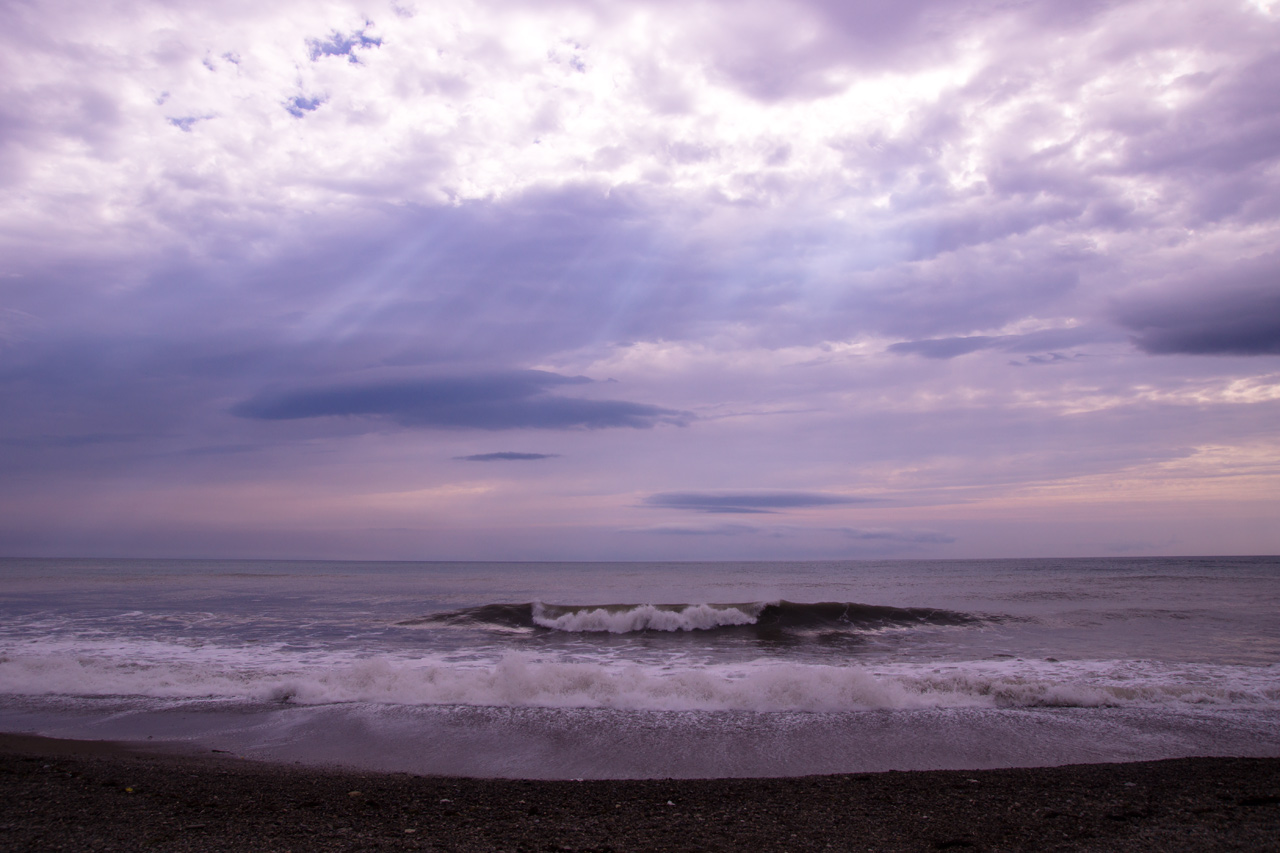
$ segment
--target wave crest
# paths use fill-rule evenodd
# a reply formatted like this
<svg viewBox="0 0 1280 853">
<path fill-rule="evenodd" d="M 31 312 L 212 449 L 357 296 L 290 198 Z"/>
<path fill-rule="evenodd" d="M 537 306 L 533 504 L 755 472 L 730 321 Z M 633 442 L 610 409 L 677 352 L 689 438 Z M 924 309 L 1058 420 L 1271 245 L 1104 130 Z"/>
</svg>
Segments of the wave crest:
<svg viewBox="0 0 1280 853">
<path fill-rule="evenodd" d="M 649 631 L 673 632 L 730 630 L 751 627 L 763 638 L 818 632 L 860 632 L 910 626 L 949 626 L 995 621 L 998 617 L 982 616 L 932 608 L 905 608 L 845 602 L 800 603 L 784 601 L 742 603 L 557 605 L 538 602 L 518 604 L 492 604 L 424 616 L 398 623 L 403 626 L 438 627 L 468 627 L 502 631 L 526 631 L 540 629 L 569 632 L 622 634 Z"/>
<path fill-rule="evenodd" d="M 309 705 L 356 702 L 395 705 L 458 705 L 504 707 L 585 708 L 656 711 L 846 712 L 872 709 L 1207 706 L 1280 708 L 1280 690 L 1267 668 L 1240 666 L 1166 666 L 1148 662 L 1081 661 L 1058 665 L 980 662 L 956 663 L 941 672 L 934 666 L 900 664 L 891 669 L 767 662 L 679 669 L 634 665 L 619 666 L 544 660 L 527 654 L 511 653 L 489 664 L 366 659 L 311 667 L 296 661 L 291 668 L 227 667 L 214 661 L 192 661 L 140 666 L 133 659 L 55 655 L 0 657 L 0 695 L 137 696 L 176 700 L 221 698 Z"/>
<path fill-rule="evenodd" d="M 756 624 L 762 605 L 718 605 L 704 604 L 677 606 L 643 605 L 616 607 L 566 608 L 534 603 L 531 615 L 533 623 L 547 629 L 571 632 L 604 632 L 617 634 L 651 630 L 672 632 L 677 631 L 710 630 L 723 627 Z"/>
</svg>

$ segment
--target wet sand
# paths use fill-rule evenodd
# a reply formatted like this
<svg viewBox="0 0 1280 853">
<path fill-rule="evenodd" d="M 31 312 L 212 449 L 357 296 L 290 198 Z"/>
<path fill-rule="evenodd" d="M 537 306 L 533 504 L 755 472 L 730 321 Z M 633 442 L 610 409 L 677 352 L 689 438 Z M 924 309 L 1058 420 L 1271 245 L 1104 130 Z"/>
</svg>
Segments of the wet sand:
<svg viewBox="0 0 1280 853">
<path fill-rule="evenodd" d="M 396 850 L 522 851 L 1093 850 L 1280 850 L 1280 758 L 1195 758 L 1136 763 L 974 771 L 922 771 L 793 778 L 710 780 L 538 781 L 442 778 L 356 772 L 259 763 L 224 754 L 193 754 L 112 744 L 0 734 L 0 846 L 7 850 L 337 851 Z"/>
</svg>

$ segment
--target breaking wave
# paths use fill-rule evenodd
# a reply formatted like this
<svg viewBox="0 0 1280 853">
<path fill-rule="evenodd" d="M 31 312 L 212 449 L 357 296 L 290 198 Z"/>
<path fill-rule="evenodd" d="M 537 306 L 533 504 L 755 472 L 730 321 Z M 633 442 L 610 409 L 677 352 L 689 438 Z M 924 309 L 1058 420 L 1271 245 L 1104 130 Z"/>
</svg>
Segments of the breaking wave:
<svg viewBox="0 0 1280 853">
<path fill-rule="evenodd" d="M 988 621 L 992 618 L 933 608 L 906 608 L 839 602 L 801 603 L 779 601 L 732 604 L 617 604 L 570 606 L 535 602 L 519 604 L 492 604 L 424 616 L 397 623 L 404 626 L 486 628 L 497 631 L 532 630 L 622 634 L 649 631 L 677 632 L 727 630 L 749 628 L 760 637 L 819 632 L 860 632 L 898 627 L 962 625 Z"/>
<path fill-rule="evenodd" d="M 495 661 L 466 663 L 379 658 L 311 663 L 299 660 L 247 661 L 232 666 L 228 660 L 174 660 L 144 666 L 131 657 L 68 655 L 0 655 L 0 694 L 82 697 L 129 696 L 175 700 L 224 699 L 308 705 L 358 703 L 683 711 L 836 712 L 877 709 L 1196 706 L 1280 708 L 1280 687 L 1272 668 L 1243 666 L 1170 666 L 1150 662 L 1078 661 L 1067 663 L 975 661 L 944 666 L 908 664 L 877 668 L 772 662 L 688 667 L 613 665 L 546 660 L 522 653 L 510 653 Z"/>
</svg>

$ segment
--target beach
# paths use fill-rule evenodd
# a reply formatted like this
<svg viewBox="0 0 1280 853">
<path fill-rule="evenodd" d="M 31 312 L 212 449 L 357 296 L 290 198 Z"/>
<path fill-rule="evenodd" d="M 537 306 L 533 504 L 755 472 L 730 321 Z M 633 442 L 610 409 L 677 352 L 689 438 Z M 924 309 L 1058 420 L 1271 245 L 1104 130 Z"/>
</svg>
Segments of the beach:
<svg viewBox="0 0 1280 853">
<path fill-rule="evenodd" d="M 460 850 L 521 851 L 1280 850 L 1280 0 L 914 0 L 886 3 L 821 0 L 361 0 L 0 0 L 0 684 L 0 851 Z"/>
<path fill-rule="evenodd" d="M 1280 836 L 1280 758 L 1187 758 L 1158 761 L 970 771 L 913 771 L 788 778 L 650 780 L 529 781 L 365 773 L 248 760 L 229 754 L 6 734 L 0 737 L 0 834 L 8 850 L 127 850 L 218 851 L 433 850 L 483 851 L 800 850 L 1275 850 Z"/>
</svg>

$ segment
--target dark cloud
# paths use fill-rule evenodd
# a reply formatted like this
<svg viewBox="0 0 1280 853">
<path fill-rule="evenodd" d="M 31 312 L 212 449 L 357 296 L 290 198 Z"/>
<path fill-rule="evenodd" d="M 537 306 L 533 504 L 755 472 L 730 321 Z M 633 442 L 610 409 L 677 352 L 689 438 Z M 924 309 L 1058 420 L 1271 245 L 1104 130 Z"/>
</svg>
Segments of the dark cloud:
<svg viewBox="0 0 1280 853">
<path fill-rule="evenodd" d="M 709 513 L 730 513 L 745 514 L 772 513 L 778 510 L 867 503 L 874 502 L 874 499 L 809 492 L 758 492 L 754 493 L 660 493 L 651 495 L 643 501 L 647 507 L 688 510 Z"/>
<path fill-rule="evenodd" d="M 1120 322 L 1134 332 L 1133 342 L 1143 351 L 1153 354 L 1244 355 L 1280 355 L 1280 253 L 1240 263 L 1237 268 L 1183 282 L 1174 286 L 1146 292 L 1121 303 L 1117 311 Z"/>
<path fill-rule="evenodd" d="M 543 371 L 526 370 L 480 375 L 398 380 L 373 383 L 334 385 L 290 391 L 266 392 L 232 407 L 232 413 L 242 417 L 266 420 L 290 420 L 331 416 L 383 416 L 405 426 L 496 430 L 511 429 L 593 429 L 615 427 L 648 428 L 660 423 L 683 425 L 693 417 L 689 413 L 626 401 L 571 398 L 547 393 L 552 388 L 591 382 L 585 377 L 569 377 Z"/>
<path fill-rule="evenodd" d="M 1236 294 L 1226 298 L 1212 294 L 1205 294 L 1199 299 L 1144 314 L 1129 315 L 1129 324 L 1140 331 L 1134 338 L 1135 344 L 1149 354 L 1176 354 L 1267 355 L 1280 354 L 1280 290 L 1274 293 L 1258 294 Z"/>
<path fill-rule="evenodd" d="M 514 461 L 537 460 L 559 458 L 560 454 L 529 453 L 521 452 L 503 451 L 455 457 L 456 460 L 465 461 L 483 462 L 494 461 Z"/>
<path fill-rule="evenodd" d="M 578 399 L 564 394 L 576 379 L 505 371 L 505 365 L 535 362 L 557 352 L 619 341 L 687 338 L 709 321 L 762 315 L 768 308 L 750 286 L 765 274 L 740 269 L 720 244 L 672 246 L 657 198 L 582 185 L 512 196 L 504 200 L 313 220 L 295 243 L 268 228 L 229 228 L 199 215 L 171 221 L 175 228 L 204 235 L 208 246 L 197 254 L 122 252 L 117 256 L 61 253 L 34 274 L 0 278 L 5 357 L 0 363 L 0 435 L 28 436 L 87 433 L 189 432 L 189 425 L 219 423 L 231 403 L 252 421 L 298 419 L 300 433 L 362 428 L 356 419 L 302 425 L 307 416 L 346 413 L 419 425 L 638 426 L 689 421 L 682 411 L 623 400 Z M 461 400 L 428 412 L 423 394 L 448 388 L 350 387 L 333 378 L 394 367 L 488 381 L 456 389 L 507 394 L 466 410 Z M 193 442 L 224 443 L 233 438 L 190 435 Z M 736 282 L 732 293 L 715 292 L 726 279 Z M 262 255 L 242 252 L 246 243 L 264 247 Z"/>
</svg>

